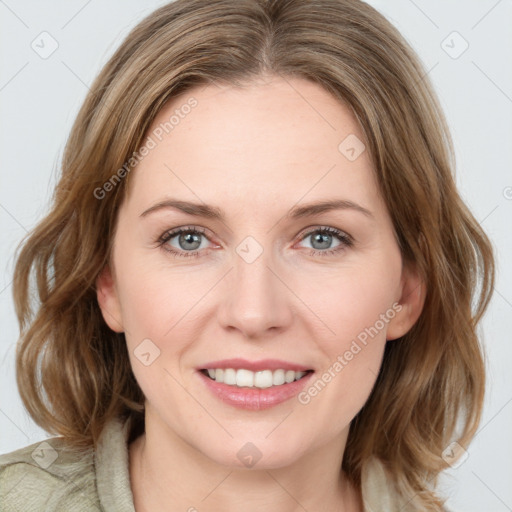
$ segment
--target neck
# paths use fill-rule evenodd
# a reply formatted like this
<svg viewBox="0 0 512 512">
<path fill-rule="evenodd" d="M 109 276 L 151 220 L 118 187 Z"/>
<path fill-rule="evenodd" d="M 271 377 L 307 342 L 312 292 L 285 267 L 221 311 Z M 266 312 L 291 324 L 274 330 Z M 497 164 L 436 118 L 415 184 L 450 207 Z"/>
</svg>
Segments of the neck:
<svg viewBox="0 0 512 512">
<path fill-rule="evenodd" d="M 211 510 L 222 510 L 228 512 L 243 509 L 249 512 L 267 509 L 276 512 L 291 512 L 309 510 L 322 510 L 328 512 L 360 512 L 364 511 L 359 490 L 349 483 L 340 468 L 347 435 L 320 447 L 283 467 L 242 469 L 219 464 L 184 441 L 159 421 L 148 421 L 147 416 L 145 432 L 129 445 L 130 463 L 130 477 L 136 512 L 171 509 L 192 512 L 201 512 Z"/>
</svg>

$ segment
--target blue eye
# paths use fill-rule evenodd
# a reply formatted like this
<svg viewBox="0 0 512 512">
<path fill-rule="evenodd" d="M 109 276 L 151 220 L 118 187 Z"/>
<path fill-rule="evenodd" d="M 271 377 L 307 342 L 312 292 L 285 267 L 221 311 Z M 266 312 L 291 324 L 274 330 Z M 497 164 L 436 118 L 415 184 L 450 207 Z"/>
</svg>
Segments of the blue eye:
<svg viewBox="0 0 512 512">
<path fill-rule="evenodd" d="M 316 244 L 320 247 L 312 247 L 313 251 L 310 251 L 310 255 L 315 255 L 326 256 L 331 255 L 353 245 L 353 239 L 345 233 L 337 229 L 329 227 L 323 227 L 321 228 L 317 228 L 306 233 L 301 239 L 301 241 L 311 238 L 311 244 Z M 339 244 L 333 248 L 331 246 L 333 238 L 336 238 L 339 242 Z"/>
<path fill-rule="evenodd" d="M 201 246 L 201 237 L 207 238 L 204 234 L 206 230 L 189 227 L 185 228 L 180 228 L 163 234 L 159 241 L 163 249 L 177 257 L 195 257 L 199 255 L 199 249 Z M 175 238 L 177 238 L 178 250 L 168 243 Z"/>
<path fill-rule="evenodd" d="M 176 257 L 198 257 L 206 247 L 201 247 L 204 241 L 210 239 L 205 235 L 206 230 L 202 228 L 190 227 L 185 227 L 169 231 L 163 234 L 158 241 L 159 245 L 162 249 Z M 343 250 L 353 245 L 353 238 L 345 233 L 335 228 L 327 227 L 321 227 L 309 231 L 302 236 L 300 240 L 301 242 L 309 238 L 316 247 L 311 247 L 310 256 L 328 256 Z M 339 244 L 333 248 L 331 246 L 333 239 L 337 239 Z M 174 239 L 176 239 L 177 246 L 170 243 Z"/>
</svg>

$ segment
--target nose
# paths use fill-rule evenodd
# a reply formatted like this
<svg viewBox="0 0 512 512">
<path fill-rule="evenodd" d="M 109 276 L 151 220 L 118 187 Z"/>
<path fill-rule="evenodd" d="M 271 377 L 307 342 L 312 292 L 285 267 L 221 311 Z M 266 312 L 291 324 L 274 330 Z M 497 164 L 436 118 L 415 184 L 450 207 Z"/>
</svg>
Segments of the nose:
<svg viewBox="0 0 512 512">
<path fill-rule="evenodd" d="M 233 255 L 234 267 L 223 280 L 222 287 L 222 298 L 218 313 L 218 319 L 224 329 L 240 331 L 246 338 L 255 339 L 261 339 L 270 335 L 282 332 L 290 325 L 293 317 L 292 303 L 293 295 L 284 279 L 274 267 L 268 251 L 264 251 L 255 261 L 249 262 L 237 254 Z"/>
</svg>

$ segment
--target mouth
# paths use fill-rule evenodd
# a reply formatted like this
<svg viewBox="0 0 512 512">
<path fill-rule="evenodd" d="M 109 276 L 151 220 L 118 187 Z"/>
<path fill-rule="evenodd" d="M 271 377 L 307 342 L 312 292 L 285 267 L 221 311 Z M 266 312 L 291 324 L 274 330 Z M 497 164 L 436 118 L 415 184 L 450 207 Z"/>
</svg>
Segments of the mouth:
<svg viewBox="0 0 512 512">
<path fill-rule="evenodd" d="M 262 410 L 278 405 L 296 396 L 307 384 L 311 379 L 314 370 L 301 365 L 279 360 L 248 361 L 243 359 L 231 359 L 207 363 L 201 368 L 197 368 L 197 375 L 212 395 L 224 403 L 237 408 L 249 410 Z"/>
<path fill-rule="evenodd" d="M 253 388 L 264 389 L 282 386 L 301 380 L 307 375 L 313 372 L 313 370 L 300 371 L 280 369 L 272 370 L 268 369 L 257 371 L 253 371 L 243 368 L 236 369 L 234 368 L 210 368 L 206 369 L 201 369 L 200 372 L 211 380 L 229 386 L 240 388 Z"/>
</svg>

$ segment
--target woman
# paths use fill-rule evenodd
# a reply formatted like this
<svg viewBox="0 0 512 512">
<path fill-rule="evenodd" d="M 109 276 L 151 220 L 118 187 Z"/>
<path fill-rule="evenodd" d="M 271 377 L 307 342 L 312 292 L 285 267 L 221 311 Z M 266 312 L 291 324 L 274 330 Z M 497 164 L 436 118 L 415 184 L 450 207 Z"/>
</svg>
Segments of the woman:
<svg viewBox="0 0 512 512">
<path fill-rule="evenodd" d="M 157 10 L 134 29 L 98 76 L 77 118 L 67 146 L 51 212 L 26 239 L 18 256 L 14 283 L 17 312 L 22 330 L 17 355 L 17 379 L 23 401 L 36 422 L 57 437 L 0 457 L 0 478 L 4 510 L 229 510 L 242 507 L 249 510 L 396 511 L 443 510 L 443 499 L 435 494 L 436 477 L 462 453 L 479 425 L 485 376 L 475 329 L 489 302 L 495 275 L 490 242 L 458 195 L 452 175 L 454 167 L 450 139 L 441 110 L 416 56 L 398 33 L 376 10 L 357 0 L 221 1 L 178 0 Z M 29 277 L 35 270 L 40 306 L 33 313 L 30 306 Z"/>
</svg>

